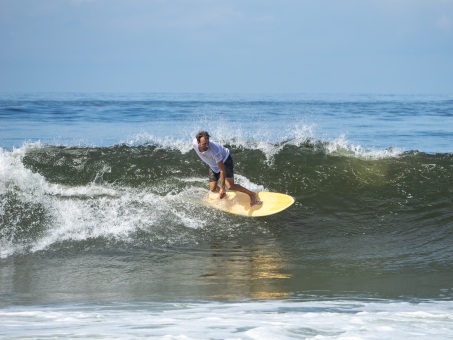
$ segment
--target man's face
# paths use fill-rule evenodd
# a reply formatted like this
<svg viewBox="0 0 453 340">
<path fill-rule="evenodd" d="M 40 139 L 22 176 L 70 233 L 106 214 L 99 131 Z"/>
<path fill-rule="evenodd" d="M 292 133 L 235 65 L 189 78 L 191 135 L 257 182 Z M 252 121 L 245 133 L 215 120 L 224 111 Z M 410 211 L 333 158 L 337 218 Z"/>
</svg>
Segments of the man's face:
<svg viewBox="0 0 453 340">
<path fill-rule="evenodd" d="M 199 147 L 200 152 L 204 152 L 208 150 L 209 146 L 209 138 L 202 137 L 201 136 L 200 141 L 198 144 L 198 149 Z"/>
</svg>

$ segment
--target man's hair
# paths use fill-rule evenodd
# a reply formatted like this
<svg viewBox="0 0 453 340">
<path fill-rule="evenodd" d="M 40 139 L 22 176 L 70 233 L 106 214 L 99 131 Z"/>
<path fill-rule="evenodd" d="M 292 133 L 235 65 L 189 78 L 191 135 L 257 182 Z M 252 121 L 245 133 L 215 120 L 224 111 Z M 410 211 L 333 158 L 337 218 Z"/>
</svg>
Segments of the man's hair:
<svg viewBox="0 0 453 340">
<path fill-rule="evenodd" d="M 210 137 L 209 133 L 205 131 L 200 131 L 196 136 L 197 142 L 200 143 L 201 138 L 209 139 Z"/>
</svg>

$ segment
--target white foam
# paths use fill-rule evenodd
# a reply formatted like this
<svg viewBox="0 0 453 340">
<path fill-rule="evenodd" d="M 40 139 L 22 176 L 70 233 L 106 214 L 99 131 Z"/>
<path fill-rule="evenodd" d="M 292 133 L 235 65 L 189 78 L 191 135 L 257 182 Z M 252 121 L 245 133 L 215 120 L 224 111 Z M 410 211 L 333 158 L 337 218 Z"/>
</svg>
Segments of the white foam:
<svg viewBox="0 0 453 340">
<path fill-rule="evenodd" d="M 22 159 L 27 149 L 26 147 L 19 149 L 14 149 L 10 152 L 0 148 L 0 194 L 5 192 L 10 186 L 15 186 L 22 191 L 28 192 L 32 191 L 35 192 L 42 192 L 42 188 L 45 183 L 44 177 L 39 174 L 34 173 L 30 170 L 25 168 L 22 163 Z"/>
<path fill-rule="evenodd" d="M 262 151 L 269 162 L 272 162 L 274 156 L 286 145 L 292 145 L 299 146 L 314 138 L 315 125 L 309 125 L 301 123 L 295 123 L 295 125 L 277 132 L 275 130 L 265 126 L 250 131 L 246 131 L 240 127 L 234 125 L 223 121 L 217 121 L 213 123 L 206 124 L 200 123 L 198 128 L 192 128 L 189 134 L 186 130 L 183 134 L 177 132 L 173 133 L 171 137 L 167 136 L 160 136 L 146 132 L 141 132 L 133 135 L 121 142 L 129 146 L 153 145 L 159 148 L 178 150 L 184 154 L 192 150 L 192 141 L 197 132 L 203 129 L 199 127 L 205 125 L 204 129 L 210 131 L 211 139 L 219 143 L 237 148 Z"/>
<path fill-rule="evenodd" d="M 167 136 L 161 137 L 155 135 L 147 132 L 141 132 L 132 136 L 127 139 L 122 141 L 120 144 L 124 144 L 133 147 L 133 146 L 152 145 L 164 149 L 170 149 L 179 150 L 183 154 L 189 152 L 192 148 L 192 139 L 186 139 L 170 137 Z"/>
<path fill-rule="evenodd" d="M 302 339 L 378 339 L 389 340 L 406 338 L 415 339 L 451 339 L 453 301 L 433 301 L 415 304 L 404 302 L 381 301 L 377 302 L 357 301 L 290 301 L 241 302 L 231 303 L 210 302 L 206 303 L 136 303 L 108 305 L 93 305 L 45 307 L 12 307 L 0 310 L 0 318 L 2 322 L 2 334 L 9 338 L 39 335 L 43 337 L 85 337 L 105 339 L 112 338 L 126 338 L 131 339 L 147 337 L 166 339 Z"/>
<path fill-rule="evenodd" d="M 325 147 L 327 152 L 330 154 L 338 154 L 347 156 L 351 155 L 355 157 L 369 159 L 380 159 L 398 157 L 402 154 L 402 150 L 395 148 L 391 148 L 383 150 L 375 149 L 366 149 L 359 145 L 349 142 L 343 133 L 338 138 L 332 141 L 327 143 Z"/>
<path fill-rule="evenodd" d="M 275 156 L 286 146 L 301 146 L 307 143 L 314 145 L 322 145 L 327 153 L 369 159 L 378 159 L 398 157 L 402 154 L 403 150 L 396 148 L 379 149 L 367 148 L 347 140 L 346 135 L 342 134 L 331 140 L 324 135 L 321 139 L 317 134 L 317 125 L 304 122 L 295 122 L 293 126 L 285 126 L 280 129 L 263 125 L 255 129 L 245 130 L 239 126 L 223 121 L 216 121 L 216 124 L 211 122 L 204 124 L 210 134 L 212 139 L 224 145 L 231 145 L 232 147 L 249 150 L 259 150 L 265 155 L 266 159 L 270 165 L 273 161 Z M 174 149 L 179 151 L 184 154 L 192 150 L 192 140 L 199 129 L 193 128 L 188 135 L 187 130 L 183 134 L 176 132 L 171 137 L 167 136 L 160 137 L 156 135 L 145 132 L 137 133 L 122 143 L 130 146 L 153 145 L 165 149 Z"/>
<path fill-rule="evenodd" d="M 174 193 L 166 188 L 162 194 L 158 188 L 139 188 L 117 187 L 110 185 L 92 183 L 85 186 L 72 187 L 48 182 L 43 176 L 25 167 L 22 161 L 26 148 L 9 151 L 0 150 L 0 194 L 14 194 L 24 206 L 29 204 L 43 207 L 46 217 L 45 225 L 40 226 L 41 230 L 37 239 L 24 241 L 2 237 L 0 247 L 0 257 L 4 258 L 22 252 L 43 250 L 56 243 L 70 240 L 77 241 L 101 237 L 107 239 L 119 239 L 130 242 L 131 234 L 143 228 L 151 237 L 161 238 L 165 242 L 191 242 L 191 239 L 183 240 L 187 236 L 182 232 L 168 236 L 157 230 L 166 225 L 170 229 L 181 225 L 193 229 L 203 227 L 206 223 L 202 214 L 194 213 L 193 209 L 200 209 L 198 202 L 190 201 L 189 196 L 195 201 L 200 194 L 195 187 L 190 187 L 179 193 Z M 8 229 L 13 233 L 20 228 L 20 221 L 9 221 Z M 0 204 L 2 210 L 4 204 Z"/>
<path fill-rule="evenodd" d="M 249 190 L 256 192 L 264 191 L 268 191 L 268 189 L 262 185 L 261 184 L 257 184 L 251 181 L 246 177 L 238 174 L 235 174 L 235 183 L 236 183 L 248 189 Z"/>
</svg>

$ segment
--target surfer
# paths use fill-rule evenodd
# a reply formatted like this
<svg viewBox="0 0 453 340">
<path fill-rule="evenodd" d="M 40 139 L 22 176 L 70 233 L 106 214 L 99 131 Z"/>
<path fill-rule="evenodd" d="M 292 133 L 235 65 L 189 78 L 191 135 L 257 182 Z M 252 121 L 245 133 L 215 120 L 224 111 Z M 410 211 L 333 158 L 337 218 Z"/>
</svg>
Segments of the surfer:
<svg viewBox="0 0 453 340">
<path fill-rule="evenodd" d="M 210 135 L 205 131 L 200 131 L 193 141 L 193 147 L 196 152 L 203 162 L 209 165 L 209 174 L 210 190 L 213 192 L 218 192 L 221 199 L 225 197 L 226 193 L 225 186 L 230 190 L 246 193 L 250 198 L 250 205 L 261 204 L 261 202 L 257 200 L 257 194 L 239 185 L 234 183 L 234 164 L 229 150 L 216 142 L 210 141 Z M 217 184 L 220 178 L 220 186 Z"/>
</svg>

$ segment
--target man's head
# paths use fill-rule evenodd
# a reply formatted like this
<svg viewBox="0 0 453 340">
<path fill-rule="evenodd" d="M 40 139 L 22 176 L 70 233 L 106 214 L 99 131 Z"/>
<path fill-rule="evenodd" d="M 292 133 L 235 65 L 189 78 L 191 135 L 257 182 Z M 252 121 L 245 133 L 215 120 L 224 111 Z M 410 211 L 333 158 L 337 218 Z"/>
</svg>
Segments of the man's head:
<svg viewBox="0 0 453 340">
<path fill-rule="evenodd" d="M 204 152 L 208 150 L 209 146 L 209 141 L 210 135 L 205 131 L 200 131 L 196 136 L 197 141 L 199 150 L 202 152 Z"/>
</svg>

